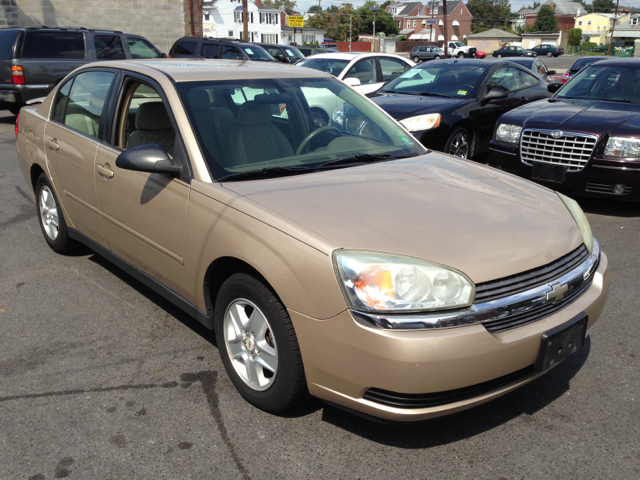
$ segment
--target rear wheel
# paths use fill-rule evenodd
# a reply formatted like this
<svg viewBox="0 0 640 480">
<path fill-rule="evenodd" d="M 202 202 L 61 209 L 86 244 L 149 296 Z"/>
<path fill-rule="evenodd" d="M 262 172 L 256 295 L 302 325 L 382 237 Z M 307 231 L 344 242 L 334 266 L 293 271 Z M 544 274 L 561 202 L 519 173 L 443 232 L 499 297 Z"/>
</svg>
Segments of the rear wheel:
<svg viewBox="0 0 640 480">
<path fill-rule="evenodd" d="M 227 372 L 237 390 L 249 403 L 267 412 L 278 413 L 286 411 L 305 399 L 308 395 L 301 354 L 294 329 L 286 309 L 270 289 L 259 280 L 249 274 L 239 273 L 231 276 L 222 286 L 217 297 L 215 309 L 215 330 L 220 356 Z"/>
<path fill-rule="evenodd" d="M 420 58 L 418 56 L 414 56 L 413 59 L 414 63 L 416 63 L 416 64 L 420 62 Z"/>
<path fill-rule="evenodd" d="M 548 52 L 547 55 L 547 57 L 551 58 L 553 55 L 553 53 L 552 52 Z"/>
<path fill-rule="evenodd" d="M 497 58 L 502 58 L 502 56 L 503 55 L 499 54 L 498 53 Z"/>
<path fill-rule="evenodd" d="M 69 237 L 68 230 L 64 216 L 52 187 L 44 173 L 42 173 L 37 181 L 35 190 L 37 201 L 36 205 L 39 222 L 45 240 L 52 249 L 56 252 L 62 254 L 70 253 L 77 247 L 77 243 Z"/>
<path fill-rule="evenodd" d="M 434 58 L 434 60 L 439 60 L 441 59 L 440 55 L 436 55 Z"/>
<path fill-rule="evenodd" d="M 463 127 L 458 127 L 453 130 L 448 139 L 445 146 L 445 153 L 462 158 L 470 158 L 472 153 L 471 150 L 471 137 L 467 129 Z"/>
</svg>

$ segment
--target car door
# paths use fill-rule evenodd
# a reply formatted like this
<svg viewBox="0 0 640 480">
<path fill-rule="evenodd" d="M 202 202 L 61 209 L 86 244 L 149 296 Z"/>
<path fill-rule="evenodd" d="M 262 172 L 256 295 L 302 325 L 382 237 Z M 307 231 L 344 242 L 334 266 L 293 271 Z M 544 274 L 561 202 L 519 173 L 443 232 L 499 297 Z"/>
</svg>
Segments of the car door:
<svg viewBox="0 0 640 480">
<path fill-rule="evenodd" d="M 376 91 L 382 87 L 383 83 L 379 78 L 376 59 L 375 57 L 371 56 L 358 61 L 349 68 L 345 68 L 339 78 L 342 80 L 348 78 L 357 78 L 360 82 L 359 86 L 354 87 L 357 91 L 365 95 Z"/>
<path fill-rule="evenodd" d="M 158 84 L 149 78 L 132 74 L 123 76 L 116 101 L 111 103 L 112 121 L 105 137 L 108 141 L 100 144 L 97 149 L 94 178 L 98 204 L 111 250 L 115 254 L 151 277 L 180 294 L 184 292 L 183 275 L 187 233 L 187 212 L 190 189 L 188 160 L 166 96 Z M 178 179 L 163 174 L 142 172 L 124 169 L 117 166 L 117 158 L 124 150 L 146 144 L 157 144 L 163 147 L 172 158 L 172 164 L 183 166 L 183 173 Z"/>
<path fill-rule="evenodd" d="M 58 91 L 54 100 L 51 116 L 45 127 L 44 146 L 47 163 L 56 192 L 71 226 L 93 240 L 103 245 L 107 245 L 103 223 L 100 217 L 97 202 L 94 179 L 95 159 L 104 118 L 103 109 L 116 75 L 115 71 L 90 69 L 83 71 L 66 81 Z"/>
</svg>

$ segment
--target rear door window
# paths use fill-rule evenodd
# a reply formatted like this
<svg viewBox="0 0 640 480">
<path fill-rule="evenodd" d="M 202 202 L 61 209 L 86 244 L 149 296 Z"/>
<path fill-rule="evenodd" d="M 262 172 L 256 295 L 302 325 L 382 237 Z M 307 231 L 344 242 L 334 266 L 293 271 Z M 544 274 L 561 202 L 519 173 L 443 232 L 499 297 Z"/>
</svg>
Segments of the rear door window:
<svg viewBox="0 0 640 480">
<path fill-rule="evenodd" d="M 24 45 L 22 51 L 22 58 L 52 58 L 81 59 L 85 57 L 85 47 L 84 36 L 82 32 L 48 31 L 27 31 L 25 35 Z"/>
<path fill-rule="evenodd" d="M 215 59 L 219 58 L 220 47 L 219 45 L 211 44 L 203 44 L 201 48 L 201 56 L 211 59 Z"/>
<path fill-rule="evenodd" d="M 345 78 L 351 78 L 349 77 L 357 78 L 361 84 L 369 84 L 378 82 L 376 71 L 375 58 L 368 58 L 359 61 L 350 69 L 345 76 Z"/>
<path fill-rule="evenodd" d="M 127 41 L 132 60 L 133 59 L 160 58 L 160 52 L 151 44 L 146 40 L 142 38 L 134 37 L 127 37 Z"/>
<path fill-rule="evenodd" d="M 241 51 L 237 48 L 232 46 L 223 46 L 222 59 L 239 60 L 237 59 L 243 60 L 244 56 Z"/>
<path fill-rule="evenodd" d="M 197 42 L 193 41 L 180 41 L 176 46 L 173 53 L 175 55 L 194 55 L 197 47 Z"/>
<path fill-rule="evenodd" d="M 113 72 L 100 72 L 92 71 L 78 74 L 73 82 L 64 114 L 63 124 L 92 137 L 97 138 L 105 101 L 108 92 L 115 75 Z"/>
<path fill-rule="evenodd" d="M 6 30 L 4 31 L 0 30 L 0 60 L 8 60 L 12 59 L 13 53 L 13 48 L 15 40 L 18 35 L 19 31 L 17 30 Z"/>
<path fill-rule="evenodd" d="M 125 59 L 126 55 L 124 49 L 121 38 L 119 36 L 103 35 L 93 35 L 97 59 L 110 60 Z"/>
</svg>

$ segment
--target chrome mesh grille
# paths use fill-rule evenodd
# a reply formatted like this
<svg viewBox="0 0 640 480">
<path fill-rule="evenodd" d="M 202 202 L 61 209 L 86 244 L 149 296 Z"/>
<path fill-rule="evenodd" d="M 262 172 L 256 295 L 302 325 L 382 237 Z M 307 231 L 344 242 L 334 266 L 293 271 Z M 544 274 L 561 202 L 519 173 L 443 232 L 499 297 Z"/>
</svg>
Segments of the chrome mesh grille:
<svg viewBox="0 0 640 480">
<path fill-rule="evenodd" d="M 551 131 L 543 130 L 528 130 L 523 131 L 520 146 L 521 158 L 524 163 L 529 164 L 533 162 L 539 162 L 567 166 L 569 171 L 580 171 L 586 166 L 593 152 L 597 141 L 597 137 L 590 135 L 566 132 L 561 132 L 561 136 L 554 138 Z"/>
</svg>

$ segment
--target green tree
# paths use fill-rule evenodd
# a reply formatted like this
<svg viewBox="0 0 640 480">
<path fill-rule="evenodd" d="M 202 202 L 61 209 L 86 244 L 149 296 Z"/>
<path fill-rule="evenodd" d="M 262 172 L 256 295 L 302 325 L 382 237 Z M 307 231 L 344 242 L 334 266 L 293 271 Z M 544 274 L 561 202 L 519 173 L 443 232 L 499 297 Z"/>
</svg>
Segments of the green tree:
<svg viewBox="0 0 640 480">
<path fill-rule="evenodd" d="M 521 36 L 525 33 L 530 33 L 536 31 L 536 30 L 534 25 L 530 25 L 526 24 L 528 25 L 520 26 L 516 27 L 515 32 L 516 34 Z"/>
<path fill-rule="evenodd" d="M 554 32 L 559 30 L 558 22 L 554 12 L 550 5 L 542 5 L 537 16 L 534 26 L 535 26 L 536 31 L 545 32 Z"/>
<path fill-rule="evenodd" d="M 325 31 L 327 36 L 338 41 L 343 41 L 348 40 L 350 31 L 349 16 L 351 14 L 352 24 L 352 39 L 356 41 L 361 27 L 362 19 L 358 15 L 352 4 L 342 4 L 338 11 L 333 13 L 324 12 L 317 14 L 310 18 L 307 23 L 308 27 L 320 29 Z"/>
<path fill-rule="evenodd" d="M 593 9 L 593 12 L 598 13 L 609 13 L 615 11 L 615 3 L 611 0 L 594 0 L 591 6 L 593 8 L 587 9 L 590 13 Z"/>
<path fill-rule="evenodd" d="M 308 13 L 320 13 L 323 11 L 320 5 L 313 5 L 309 8 Z"/>
<path fill-rule="evenodd" d="M 477 33 L 494 28 L 502 28 L 507 27 L 508 31 L 509 20 L 512 16 L 509 0 L 468 0 L 467 7 L 473 16 L 472 25 L 472 33 Z"/>
<path fill-rule="evenodd" d="M 379 9 L 376 13 L 375 17 L 376 23 L 376 34 L 382 32 L 387 35 L 398 34 L 399 30 L 396 22 L 390 13 L 379 7 Z M 378 6 L 376 2 L 370 0 L 356 10 L 361 19 L 361 25 L 359 33 L 364 34 L 373 34 L 373 12 L 368 9 L 372 7 Z"/>
<path fill-rule="evenodd" d="M 568 29 L 568 44 L 571 46 L 579 46 L 581 42 L 582 34 L 582 29 L 578 28 Z"/>
<path fill-rule="evenodd" d="M 265 0 L 261 3 L 265 6 L 269 7 L 283 10 L 289 15 L 293 14 L 294 10 L 296 7 L 296 0 Z"/>
<path fill-rule="evenodd" d="M 328 13 L 337 13 L 339 12 L 339 8 L 335 5 L 331 5 L 326 11 Z"/>
</svg>

